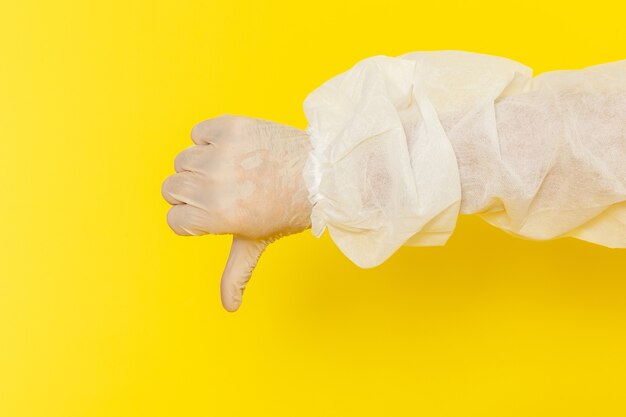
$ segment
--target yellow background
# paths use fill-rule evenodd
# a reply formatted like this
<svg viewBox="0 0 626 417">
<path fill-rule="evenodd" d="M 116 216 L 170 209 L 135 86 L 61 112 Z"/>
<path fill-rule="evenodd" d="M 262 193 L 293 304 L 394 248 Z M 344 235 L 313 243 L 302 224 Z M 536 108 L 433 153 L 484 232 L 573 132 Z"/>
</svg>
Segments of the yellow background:
<svg viewBox="0 0 626 417">
<path fill-rule="evenodd" d="M 454 237 L 442 248 L 403 248 L 379 268 L 363 270 L 350 263 L 326 235 L 318 240 L 308 232 L 273 243 L 261 259 L 238 314 L 226 313 L 219 303 L 219 278 L 231 244 L 228 236 L 179 237 L 165 224 L 168 205 L 159 194 L 162 180 L 173 172 L 173 157 L 190 144 L 189 131 L 196 122 L 224 113 L 243 114 L 306 128 L 301 102 L 315 87 L 370 55 L 395 55 L 417 50 L 460 49 L 514 58 L 539 72 L 575 68 L 626 58 L 626 32 L 622 2 L 573 2 L 357 1 L 274 2 L 32 1 L 3 2 L 0 12 L 0 220 L 0 416 L 256 416 L 415 415 L 430 416 L 626 416 L 626 253 L 571 239 L 537 243 L 514 238 L 473 217 L 461 217 Z"/>
</svg>

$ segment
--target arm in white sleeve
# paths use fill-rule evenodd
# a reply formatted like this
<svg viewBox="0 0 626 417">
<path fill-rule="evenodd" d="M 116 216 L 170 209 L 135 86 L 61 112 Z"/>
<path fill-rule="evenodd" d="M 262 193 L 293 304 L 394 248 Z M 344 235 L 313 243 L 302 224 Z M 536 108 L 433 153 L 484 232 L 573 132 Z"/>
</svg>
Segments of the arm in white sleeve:
<svg viewBox="0 0 626 417">
<path fill-rule="evenodd" d="M 519 237 L 536 240 L 544 240 L 570 236 L 608 247 L 626 248 L 626 59 L 579 69 L 546 72 L 534 77 L 531 91 L 506 98 L 495 104 L 500 153 L 493 156 L 500 162 L 491 171 L 465 163 L 465 170 L 478 184 L 483 177 L 482 185 L 472 185 L 468 182 L 467 190 L 468 199 L 476 203 L 468 207 L 467 213 L 476 212 L 489 223 Z M 482 160 L 467 137 L 452 135 L 458 160 L 466 161 L 472 157 Z"/>
<path fill-rule="evenodd" d="M 359 266 L 370 267 L 380 264 L 403 245 L 421 246 L 445 244 L 455 227 L 461 203 L 461 183 L 454 149 L 440 121 L 442 115 L 453 114 L 463 117 L 484 117 L 484 132 L 497 141 L 493 117 L 493 101 L 505 92 L 522 91 L 527 85 L 531 71 L 523 65 L 504 58 L 458 51 L 414 52 L 398 57 L 375 56 L 359 62 L 349 70 L 329 80 L 307 96 L 303 104 L 313 147 L 303 173 L 313 207 L 311 218 L 312 233 L 319 237 L 327 227 L 333 240 L 346 256 Z"/>
<path fill-rule="evenodd" d="M 492 224 L 518 236 L 534 239 L 545 239 L 568 235 L 596 242 L 588 230 L 578 229 L 611 205 L 623 200 L 624 171 L 599 159 L 610 149 L 620 148 L 612 159 L 625 166 L 624 154 L 623 112 L 613 116 L 612 126 L 602 126 L 615 134 L 594 146 L 596 171 L 584 173 L 592 176 L 581 189 L 580 166 L 568 166 L 565 150 L 588 156 L 573 123 L 585 124 L 591 131 L 589 115 L 573 107 L 569 113 L 563 112 L 564 94 L 582 89 L 597 95 L 616 90 L 622 93 L 622 102 L 603 103 L 624 110 L 624 62 L 604 66 L 604 72 L 583 76 L 546 73 L 532 79 L 532 69 L 507 58 L 469 52 L 447 50 L 415 52 L 396 57 L 377 56 L 361 61 L 349 70 L 331 79 L 307 96 L 304 105 L 312 147 L 303 174 L 313 208 L 311 219 L 313 234 L 319 237 L 328 228 L 331 238 L 348 258 L 361 267 L 371 267 L 382 263 L 402 245 L 417 246 L 444 245 L 452 233 L 459 213 L 476 213 Z M 559 183 L 568 185 L 567 197 L 550 191 Z M 612 180 L 603 190 L 598 176 Z M 615 222 L 608 222 L 595 230 L 610 228 Z"/>
</svg>

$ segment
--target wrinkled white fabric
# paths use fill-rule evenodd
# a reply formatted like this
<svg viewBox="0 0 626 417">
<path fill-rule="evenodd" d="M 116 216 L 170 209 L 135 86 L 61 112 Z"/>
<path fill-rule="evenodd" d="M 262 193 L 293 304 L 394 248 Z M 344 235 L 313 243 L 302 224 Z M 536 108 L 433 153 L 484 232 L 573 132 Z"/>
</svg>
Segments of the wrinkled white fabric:
<svg viewBox="0 0 626 417">
<path fill-rule="evenodd" d="M 454 230 L 458 214 L 478 214 L 488 222 L 518 237 L 541 240 L 569 236 L 611 247 L 626 247 L 626 59 L 576 70 L 551 71 L 533 77 L 532 69 L 508 58 L 465 51 L 443 50 L 414 52 L 395 57 L 380 55 L 362 60 L 347 71 L 325 82 L 306 97 L 304 107 L 312 147 L 302 174 L 313 206 L 311 215 L 312 233 L 319 238 L 327 228 L 334 242 L 347 257 L 362 268 L 381 264 L 401 246 L 428 246 L 445 244 Z"/>
</svg>

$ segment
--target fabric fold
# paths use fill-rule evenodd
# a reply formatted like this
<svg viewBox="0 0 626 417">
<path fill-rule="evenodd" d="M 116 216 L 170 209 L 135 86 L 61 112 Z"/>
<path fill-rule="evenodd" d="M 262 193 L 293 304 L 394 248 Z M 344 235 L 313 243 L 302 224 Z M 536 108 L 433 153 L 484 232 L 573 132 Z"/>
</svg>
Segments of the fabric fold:
<svg viewBox="0 0 626 417">
<path fill-rule="evenodd" d="M 569 236 L 613 247 L 626 247 L 625 205 L 626 185 L 626 60 L 576 70 L 554 71 L 534 77 L 532 69 L 509 58 L 466 51 L 441 50 L 413 52 L 395 57 L 380 55 L 365 59 L 319 86 L 303 102 L 312 146 L 303 173 L 313 207 L 311 217 L 312 233 L 319 238 L 327 229 L 333 241 L 348 258 L 362 268 L 380 265 L 402 246 L 443 246 L 452 234 L 459 214 L 478 214 L 489 223 L 509 233 L 534 240 Z"/>
<path fill-rule="evenodd" d="M 454 228 L 461 198 L 460 183 L 454 153 L 419 77 L 416 61 L 380 55 L 361 61 L 348 71 L 333 78 L 307 96 L 304 105 L 309 124 L 307 131 L 311 137 L 312 149 L 303 173 L 313 207 L 312 219 L 312 233 L 319 238 L 327 228 L 332 239 L 347 257 L 360 267 L 372 267 L 380 264 L 409 240 L 414 244 L 444 244 Z M 430 233 L 437 233 L 437 239 L 413 238 L 427 225 L 431 226 Z"/>
</svg>

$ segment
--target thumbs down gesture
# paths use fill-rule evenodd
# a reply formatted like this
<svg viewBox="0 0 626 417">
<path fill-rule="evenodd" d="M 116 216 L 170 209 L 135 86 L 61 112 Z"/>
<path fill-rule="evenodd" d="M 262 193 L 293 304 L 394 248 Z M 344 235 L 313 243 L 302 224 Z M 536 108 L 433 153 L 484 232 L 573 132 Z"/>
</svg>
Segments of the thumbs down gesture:
<svg viewBox="0 0 626 417">
<path fill-rule="evenodd" d="M 311 206 L 302 173 L 310 147 L 309 136 L 300 129 L 261 119 L 232 115 L 224 115 L 201 122 L 192 128 L 191 137 L 194 144 L 177 155 L 174 162 L 175 173 L 162 183 L 162 195 L 172 206 L 167 213 L 167 223 L 177 235 L 194 236 L 208 234 L 233 234 L 233 241 L 221 281 L 221 297 L 224 308 L 229 311 L 236 311 L 241 303 L 243 293 L 260 256 L 268 245 L 281 237 L 300 232 L 310 227 Z"/>
</svg>

